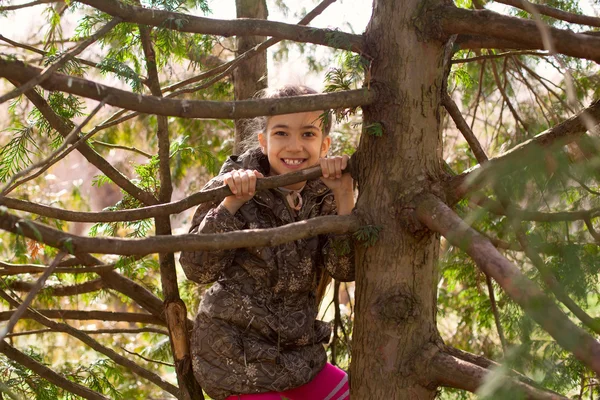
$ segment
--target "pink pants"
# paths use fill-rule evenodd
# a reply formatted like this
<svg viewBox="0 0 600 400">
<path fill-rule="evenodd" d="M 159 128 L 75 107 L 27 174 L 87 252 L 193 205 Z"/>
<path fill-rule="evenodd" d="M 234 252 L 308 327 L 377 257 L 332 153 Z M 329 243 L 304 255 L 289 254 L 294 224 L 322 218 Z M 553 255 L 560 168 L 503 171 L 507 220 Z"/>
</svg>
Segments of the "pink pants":
<svg viewBox="0 0 600 400">
<path fill-rule="evenodd" d="M 282 392 L 270 392 L 254 394 L 245 394 L 230 396 L 225 400 L 281 400 L 282 396 L 291 400 L 343 400 L 350 399 L 349 394 L 349 387 L 347 374 L 342 370 L 328 363 L 324 367 L 315 377 L 315 378 L 303 386 Z"/>
</svg>

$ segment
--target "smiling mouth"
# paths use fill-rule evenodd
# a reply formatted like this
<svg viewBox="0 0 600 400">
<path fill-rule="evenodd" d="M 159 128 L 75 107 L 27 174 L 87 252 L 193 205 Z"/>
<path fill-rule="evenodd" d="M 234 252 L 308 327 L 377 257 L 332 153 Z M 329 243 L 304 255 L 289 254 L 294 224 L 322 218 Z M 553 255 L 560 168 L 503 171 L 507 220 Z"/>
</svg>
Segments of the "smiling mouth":
<svg viewBox="0 0 600 400">
<path fill-rule="evenodd" d="M 306 160 L 304 159 L 288 159 L 284 158 L 280 160 L 282 160 L 284 164 L 291 166 L 296 166 L 301 164 Z"/>
</svg>

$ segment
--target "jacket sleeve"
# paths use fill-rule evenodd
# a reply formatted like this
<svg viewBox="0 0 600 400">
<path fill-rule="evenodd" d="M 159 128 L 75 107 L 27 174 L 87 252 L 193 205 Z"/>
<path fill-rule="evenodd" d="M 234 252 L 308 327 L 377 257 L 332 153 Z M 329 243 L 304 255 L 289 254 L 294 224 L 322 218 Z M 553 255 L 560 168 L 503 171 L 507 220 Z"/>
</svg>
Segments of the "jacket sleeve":
<svg viewBox="0 0 600 400">
<path fill-rule="evenodd" d="M 322 236 L 322 253 L 325 267 L 328 272 L 334 279 L 345 282 L 351 281 L 355 281 L 355 243 L 352 233 L 345 234 L 328 234 Z M 328 195 L 323 202 L 321 215 L 337 215 L 337 210 L 335 201 L 333 195 Z"/>
<path fill-rule="evenodd" d="M 224 269 L 233 261 L 236 251 L 234 250 L 204 251 L 185 251 L 181 252 L 180 261 L 182 268 L 188 279 L 200 283 L 205 284 L 213 282 L 217 280 Z M 202 204 L 197 209 L 193 218 L 190 233 L 200 234 L 223 233 L 243 229 L 246 223 L 237 216 L 232 214 L 222 205 L 211 202 Z M 204 189 L 221 186 L 222 182 L 216 179 L 207 184 Z"/>
</svg>

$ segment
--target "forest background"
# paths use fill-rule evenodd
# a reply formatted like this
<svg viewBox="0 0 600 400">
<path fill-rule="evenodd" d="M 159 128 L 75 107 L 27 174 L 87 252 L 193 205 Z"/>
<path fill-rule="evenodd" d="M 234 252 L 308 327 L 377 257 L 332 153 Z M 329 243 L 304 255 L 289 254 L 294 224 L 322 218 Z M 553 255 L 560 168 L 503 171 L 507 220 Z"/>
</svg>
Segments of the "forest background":
<svg viewBox="0 0 600 400">
<path fill-rule="evenodd" d="M 132 238 L 185 233 L 194 206 L 172 216 L 168 225 L 164 218 L 91 223 L 61 217 L 31 203 L 78 211 L 135 210 L 149 200 L 122 181 L 89 165 L 90 155 L 80 150 L 59 158 L 80 137 L 79 150 L 86 145 L 132 183 L 168 203 L 172 197 L 164 187 L 172 185 L 173 202 L 193 194 L 215 173 L 244 131 L 230 119 L 197 119 L 146 115 L 131 119 L 118 108 L 59 91 L 40 90 L 28 96 L 23 88 L 10 99 L 11 90 L 24 85 L 12 76 L 3 87 L 0 181 L 3 189 L 0 201 L 11 213 L 25 218 L 15 233 L 0 233 L 0 259 L 5 343 L 1 349 L 2 393 L 11 398 L 157 398 L 184 397 L 195 390 L 186 380 L 185 357 L 177 357 L 186 345 L 178 344 L 176 320 L 192 319 L 204 288 L 186 281 L 174 259 L 153 255 L 73 257 L 55 249 L 69 250 L 69 239 L 53 245 L 39 238 L 47 233 L 28 221 L 43 222 L 61 231 L 79 235 Z M 532 153 L 518 162 L 540 160 L 513 174 L 513 163 L 504 167 L 503 187 L 454 202 L 458 215 L 489 238 L 502 254 L 542 287 L 578 325 L 596 338 L 600 329 L 598 232 L 594 220 L 598 214 L 597 148 L 593 119 L 576 142 Z M 184 33 L 165 25 L 154 28 L 118 21 L 81 3 L 45 2 L 21 9 L 16 2 L 1 2 L 3 25 L 0 40 L 3 78 L 17 61 L 79 77 L 142 94 L 174 94 L 193 100 L 233 100 L 235 86 L 244 86 L 234 72 L 219 66 L 242 54 L 237 40 L 214 35 Z M 525 143 L 573 116 L 598 99 L 600 89 L 597 63 L 568 56 L 553 56 L 539 49 L 464 50 L 454 47 L 447 77 L 448 97 L 440 101 L 448 111 L 441 120 L 444 168 L 451 177 Z M 529 317 L 503 289 L 456 245 L 442 239 L 436 279 L 437 325 L 444 344 L 478 355 L 479 370 L 468 370 L 474 383 L 465 378 L 435 378 L 439 398 L 470 398 L 468 391 L 490 398 L 553 398 L 542 387 L 572 398 L 595 398 L 600 395 L 600 384 L 594 369 L 560 345 Z M 370 86 L 369 56 L 350 51 L 285 41 L 270 48 L 268 79 L 247 78 L 261 84 L 306 83 L 332 93 L 342 91 L 346 102 L 369 105 L 356 91 Z M 346 368 L 350 367 L 356 301 L 354 284 L 333 282 L 323 303 L 322 316 L 334 325 L 334 335 L 327 352 L 332 362 Z M 353 154 L 364 136 L 375 138 L 385 135 L 385 126 L 376 122 L 362 126 L 362 109 L 336 101 L 335 153 Z M 319 3 L 328 7 L 310 26 L 361 32 L 365 29 L 371 7 L 356 1 Z M 493 2 L 487 5 L 466 1 L 455 5 L 468 10 L 487 8 L 524 19 L 539 17 L 546 25 L 592 34 L 600 24 L 597 17 L 578 25 Z M 212 17 L 211 9 L 224 6 L 198 1 L 153 1 L 143 6 Z M 270 14 L 294 25 L 311 7 L 277 1 L 266 4 Z M 598 4 L 560 1 L 548 5 L 573 13 L 598 15 Z M 378 246 L 379 224 L 357 230 L 357 236 L 368 248 Z M 11 35 L 28 20 L 26 16 L 37 16 L 30 33 Z M 159 154 L 168 155 L 171 177 L 165 178 Z M 355 15 L 360 6 L 362 19 L 348 25 L 343 15 Z M 74 58 L 67 49 L 89 46 Z M 29 300 L 33 301 L 20 319 L 14 309 L 24 310 Z M 362 342 L 358 351 L 375 352 Z M 467 121 L 456 117 L 456 103 Z M 174 307 L 163 313 L 163 300 Z M 518 207 L 507 207 L 506 197 Z M 492 187 L 497 178 L 485 178 Z M 468 132 L 478 133 L 475 142 Z"/>
</svg>

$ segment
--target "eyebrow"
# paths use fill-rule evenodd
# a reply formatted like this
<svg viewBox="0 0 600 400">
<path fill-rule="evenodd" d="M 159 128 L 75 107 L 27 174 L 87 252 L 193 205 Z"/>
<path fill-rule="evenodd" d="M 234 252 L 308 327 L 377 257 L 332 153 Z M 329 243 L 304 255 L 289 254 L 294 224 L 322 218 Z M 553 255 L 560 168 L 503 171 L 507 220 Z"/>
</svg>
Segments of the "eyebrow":
<svg viewBox="0 0 600 400">
<path fill-rule="evenodd" d="M 289 126 L 284 124 L 279 124 L 274 126 L 270 129 L 275 129 L 282 128 L 289 129 Z M 313 125 L 306 125 L 300 128 L 301 129 L 314 129 L 318 130 L 319 129 L 317 126 Z"/>
</svg>

